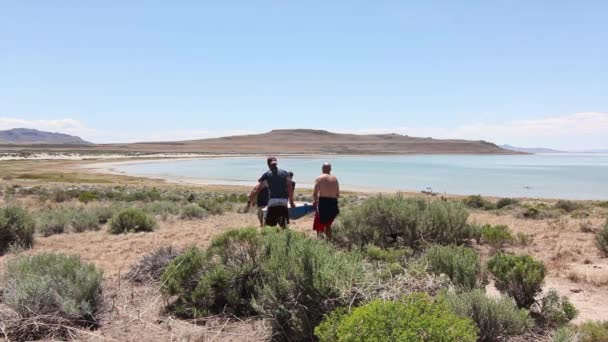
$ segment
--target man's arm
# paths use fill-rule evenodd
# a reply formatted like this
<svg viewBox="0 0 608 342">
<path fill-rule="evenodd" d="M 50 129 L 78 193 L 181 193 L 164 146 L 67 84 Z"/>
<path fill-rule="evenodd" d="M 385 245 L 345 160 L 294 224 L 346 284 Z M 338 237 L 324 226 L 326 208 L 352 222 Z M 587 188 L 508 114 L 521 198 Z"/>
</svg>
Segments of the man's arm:
<svg viewBox="0 0 608 342">
<path fill-rule="evenodd" d="M 338 180 L 336 179 L 337 192 L 336 197 L 336 198 L 340 198 L 340 188 Z"/>
<path fill-rule="evenodd" d="M 291 185 L 291 182 L 288 180 L 286 180 L 288 191 L 289 201 L 292 208 L 295 208 L 294 195 L 294 190 Z"/>
<path fill-rule="evenodd" d="M 315 184 L 313 192 L 313 206 L 316 206 L 318 201 L 319 189 L 319 179 L 318 177 L 315 181 Z"/>
</svg>

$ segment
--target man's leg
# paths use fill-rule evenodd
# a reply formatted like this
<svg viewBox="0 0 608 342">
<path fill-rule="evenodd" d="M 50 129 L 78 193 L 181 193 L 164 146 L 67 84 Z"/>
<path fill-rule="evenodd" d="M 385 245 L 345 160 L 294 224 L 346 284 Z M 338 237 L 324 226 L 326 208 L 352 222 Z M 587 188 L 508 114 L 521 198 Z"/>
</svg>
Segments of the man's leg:
<svg viewBox="0 0 608 342">
<path fill-rule="evenodd" d="M 327 225 L 325 228 L 325 234 L 328 240 L 331 241 L 332 241 L 333 236 L 332 233 L 332 227 L 331 225 Z"/>
<path fill-rule="evenodd" d="M 257 214 L 259 222 L 261 227 L 264 227 L 264 216 L 263 209 L 262 207 L 258 207 L 258 208 Z"/>
<path fill-rule="evenodd" d="M 279 219 L 279 224 L 281 228 L 285 229 L 287 228 L 287 224 L 289 221 L 289 212 L 287 206 L 281 208 L 281 216 Z"/>
</svg>

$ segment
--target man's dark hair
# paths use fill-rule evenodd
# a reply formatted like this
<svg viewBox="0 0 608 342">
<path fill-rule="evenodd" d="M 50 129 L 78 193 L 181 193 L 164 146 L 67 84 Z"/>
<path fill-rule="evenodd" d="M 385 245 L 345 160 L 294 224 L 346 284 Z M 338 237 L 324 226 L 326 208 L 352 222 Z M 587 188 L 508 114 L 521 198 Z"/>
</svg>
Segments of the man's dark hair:
<svg viewBox="0 0 608 342">
<path fill-rule="evenodd" d="M 294 173 L 293 175 L 293 172 L 289 171 L 291 172 L 288 172 L 288 176 L 293 177 Z"/>
</svg>

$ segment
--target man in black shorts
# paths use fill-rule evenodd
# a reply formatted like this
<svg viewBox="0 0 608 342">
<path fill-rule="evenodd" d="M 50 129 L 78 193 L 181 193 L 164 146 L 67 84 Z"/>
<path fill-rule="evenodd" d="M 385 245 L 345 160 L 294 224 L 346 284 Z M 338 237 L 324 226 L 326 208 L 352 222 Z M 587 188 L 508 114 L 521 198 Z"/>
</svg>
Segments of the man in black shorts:
<svg viewBox="0 0 608 342">
<path fill-rule="evenodd" d="M 272 226 L 280 225 L 282 228 L 286 228 L 289 218 L 288 204 L 295 208 L 293 197 L 293 188 L 288 178 L 289 176 L 287 171 L 278 168 L 278 163 L 276 157 L 268 157 L 267 162 L 269 170 L 262 175 L 258 181 L 259 183 L 254 190 L 256 194 L 261 191 L 264 185 L 268 185 L 269 195 L 265 225 Z"/>
</svg>

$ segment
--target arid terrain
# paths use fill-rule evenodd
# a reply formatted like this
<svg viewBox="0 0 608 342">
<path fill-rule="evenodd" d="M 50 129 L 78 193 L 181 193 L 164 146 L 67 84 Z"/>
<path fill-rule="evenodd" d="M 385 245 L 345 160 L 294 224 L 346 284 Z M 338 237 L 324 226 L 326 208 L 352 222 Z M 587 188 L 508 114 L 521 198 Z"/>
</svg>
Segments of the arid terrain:
<svg viewBox="0 0 608 342">
<path fill-rule="evenodd" d="M 55 252 L 78 256 L 104 270 L 103 307 L 100 316 L 100 328 L 95 330 L 73 329 L 72 334 L 76 340 L 105 341 L 256 341 L 267 339 L 270 332 L 267 322 L 253 317 L 245 319 L 223 316 L 211 317 L 196 322 L 176 318 L 165 311 L 166 302 L 159 292 L 159 284 L 132 284 L 125 276 L 141 257 L 161 247 L 187 248 L 191 246 L 207 247 L 214 236 L 234 228 L 257 226 L 257 219 L 253 213 L 242 213 L 243 203 L 220 215 L 214 215 L 199 219 L 181 219 L 173 215 L 158 217 L 159 227 L 154 232 L 111 235 L 104 225 L 97 231 L 58 234 L 46 237 L 38 235 L 34 248 L 20 253 L 35 254 L 43 252 Z M 595 232 L 599 231 L 608 216 L 608 209 L 593 202 L 580 202 L 582 206 L 571 213 L 552 211 L 550 217 L 529 219 L 521 216 L 521 208 L 529 204 L 550 208 L 555 204 L 554 200 L 521 199 L 520 207 L 503 210 L 470 209 L 469 223 L 506 225 L 513 233 L 527 235 L 528 243 L 508 245 L 505 251 L 517 254 L 528 254 L 544 262 L 548 271 L 543 289 L 553 288 L 570 299 L 580 312 L 574 323 L 590 320 L 608 320 L 608 259 L 601 256 L 595 244 Z M 210 187 L 173 185 L 153 180 L 122 176 L 93 174 L 79 168 L 77 162 L 57 161 L 0 162 L 0 170 L 3 176 L 2 185 L 30 188 L 38 185 L 62 188 L 126 186 L 165 189 L 172 191 L 191 190 L 200 191 L 245 193 L 247 189 L 235 187 Z M 56 205 L 32 196 L 5 197 L 0 202 L 0 206 L 16 202 L 34 212 Z M 290 228 L 313 236 L 311 215 L 292 222 Z M 491 249 L 484 245 L 474 245 L 484 260 L 490 256 Z M 367 194 L 345 194 L 355 204 L 371 195 Z M 7 260 L 16 256 L 10 253 L 0 257 L 0 273 Z M 70 200 L 60 205 L 79 206 L 78 200 Z M 497 293 L 491 283 L 488 287 L 488 293 Z M 304 191 L 300 196 L 309 196 L 310 192 Z"/>
</svg>

